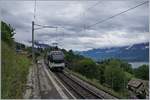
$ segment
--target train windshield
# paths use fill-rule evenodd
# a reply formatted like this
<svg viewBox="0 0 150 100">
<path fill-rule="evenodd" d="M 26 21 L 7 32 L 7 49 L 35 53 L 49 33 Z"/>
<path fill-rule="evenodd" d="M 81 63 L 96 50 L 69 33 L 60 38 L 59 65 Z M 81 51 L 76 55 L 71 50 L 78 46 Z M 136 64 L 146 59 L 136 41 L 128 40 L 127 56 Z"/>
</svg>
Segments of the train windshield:
<svg viewBox="0 0 150 100">
<path fill-rule="evenodd" d="M 64 55 L 62 51 L 51 51 L 50 54 L 53 60 L 64 60 Z"/>
</svg>

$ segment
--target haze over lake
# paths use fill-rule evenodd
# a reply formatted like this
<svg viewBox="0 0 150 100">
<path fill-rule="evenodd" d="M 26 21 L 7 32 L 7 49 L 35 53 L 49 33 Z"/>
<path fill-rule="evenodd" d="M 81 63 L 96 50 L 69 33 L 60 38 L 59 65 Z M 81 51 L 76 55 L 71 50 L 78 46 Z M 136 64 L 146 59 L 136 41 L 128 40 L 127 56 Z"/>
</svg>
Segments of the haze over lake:
<svg viewBox="0 0 150 100">
<path fill-rule="evenodd" d="M 142 65 L 144 64 L 149 65 L 149 62 L 129 62 L 132 66 L 132 68 L 137 68 Z"/>
</svg>

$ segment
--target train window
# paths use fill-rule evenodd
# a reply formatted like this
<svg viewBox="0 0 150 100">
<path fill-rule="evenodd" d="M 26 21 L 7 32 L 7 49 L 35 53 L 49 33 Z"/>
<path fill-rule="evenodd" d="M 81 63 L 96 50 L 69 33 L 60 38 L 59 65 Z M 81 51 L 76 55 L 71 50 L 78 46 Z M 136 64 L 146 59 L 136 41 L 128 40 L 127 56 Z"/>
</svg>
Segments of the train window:
<svg viewBox="0 0 150 100">
<path fill-rule="evenodd" d="M 49 53 L 51 60 L 62 60 L 60 61 L 64 60 L 64 55 L 62 51 L 52 51 Z"/>
</svg>

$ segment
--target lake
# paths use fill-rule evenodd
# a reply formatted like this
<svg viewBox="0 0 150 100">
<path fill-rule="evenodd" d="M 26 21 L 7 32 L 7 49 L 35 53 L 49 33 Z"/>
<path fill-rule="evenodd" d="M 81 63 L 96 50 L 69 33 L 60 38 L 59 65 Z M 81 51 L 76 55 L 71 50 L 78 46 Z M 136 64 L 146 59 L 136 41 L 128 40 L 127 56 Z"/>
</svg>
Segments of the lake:
<svg viewBox="0 0 150 100">
<path fill-rule="evenodd" d="M 149 62 L 130 62 L 128 63 L 132 65 L 132 68 L 137 68 L 142 65 L 145 64 L 149 65 Z"/>
</svg>

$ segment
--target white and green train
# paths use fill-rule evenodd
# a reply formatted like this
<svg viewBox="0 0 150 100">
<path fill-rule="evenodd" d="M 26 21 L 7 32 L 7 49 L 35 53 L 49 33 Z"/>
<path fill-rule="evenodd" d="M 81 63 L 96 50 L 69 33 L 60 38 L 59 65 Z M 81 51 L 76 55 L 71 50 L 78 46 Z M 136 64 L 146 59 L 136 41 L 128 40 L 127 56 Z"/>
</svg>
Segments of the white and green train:
<svg viewBox="0 0 150 100">
<path fill-rule="evenodd" d="M 59 50 L 54 50 L 56 51 L 52 51 L 48 53 L 47 54 L 47 59 L 46 57 L 47 63 L 50 69 L 55 70 L 59 69 L 57 70 L 62 70 L 66 67 L 65 66 L 64 53 L 63 52 Z"/>
</svg>

